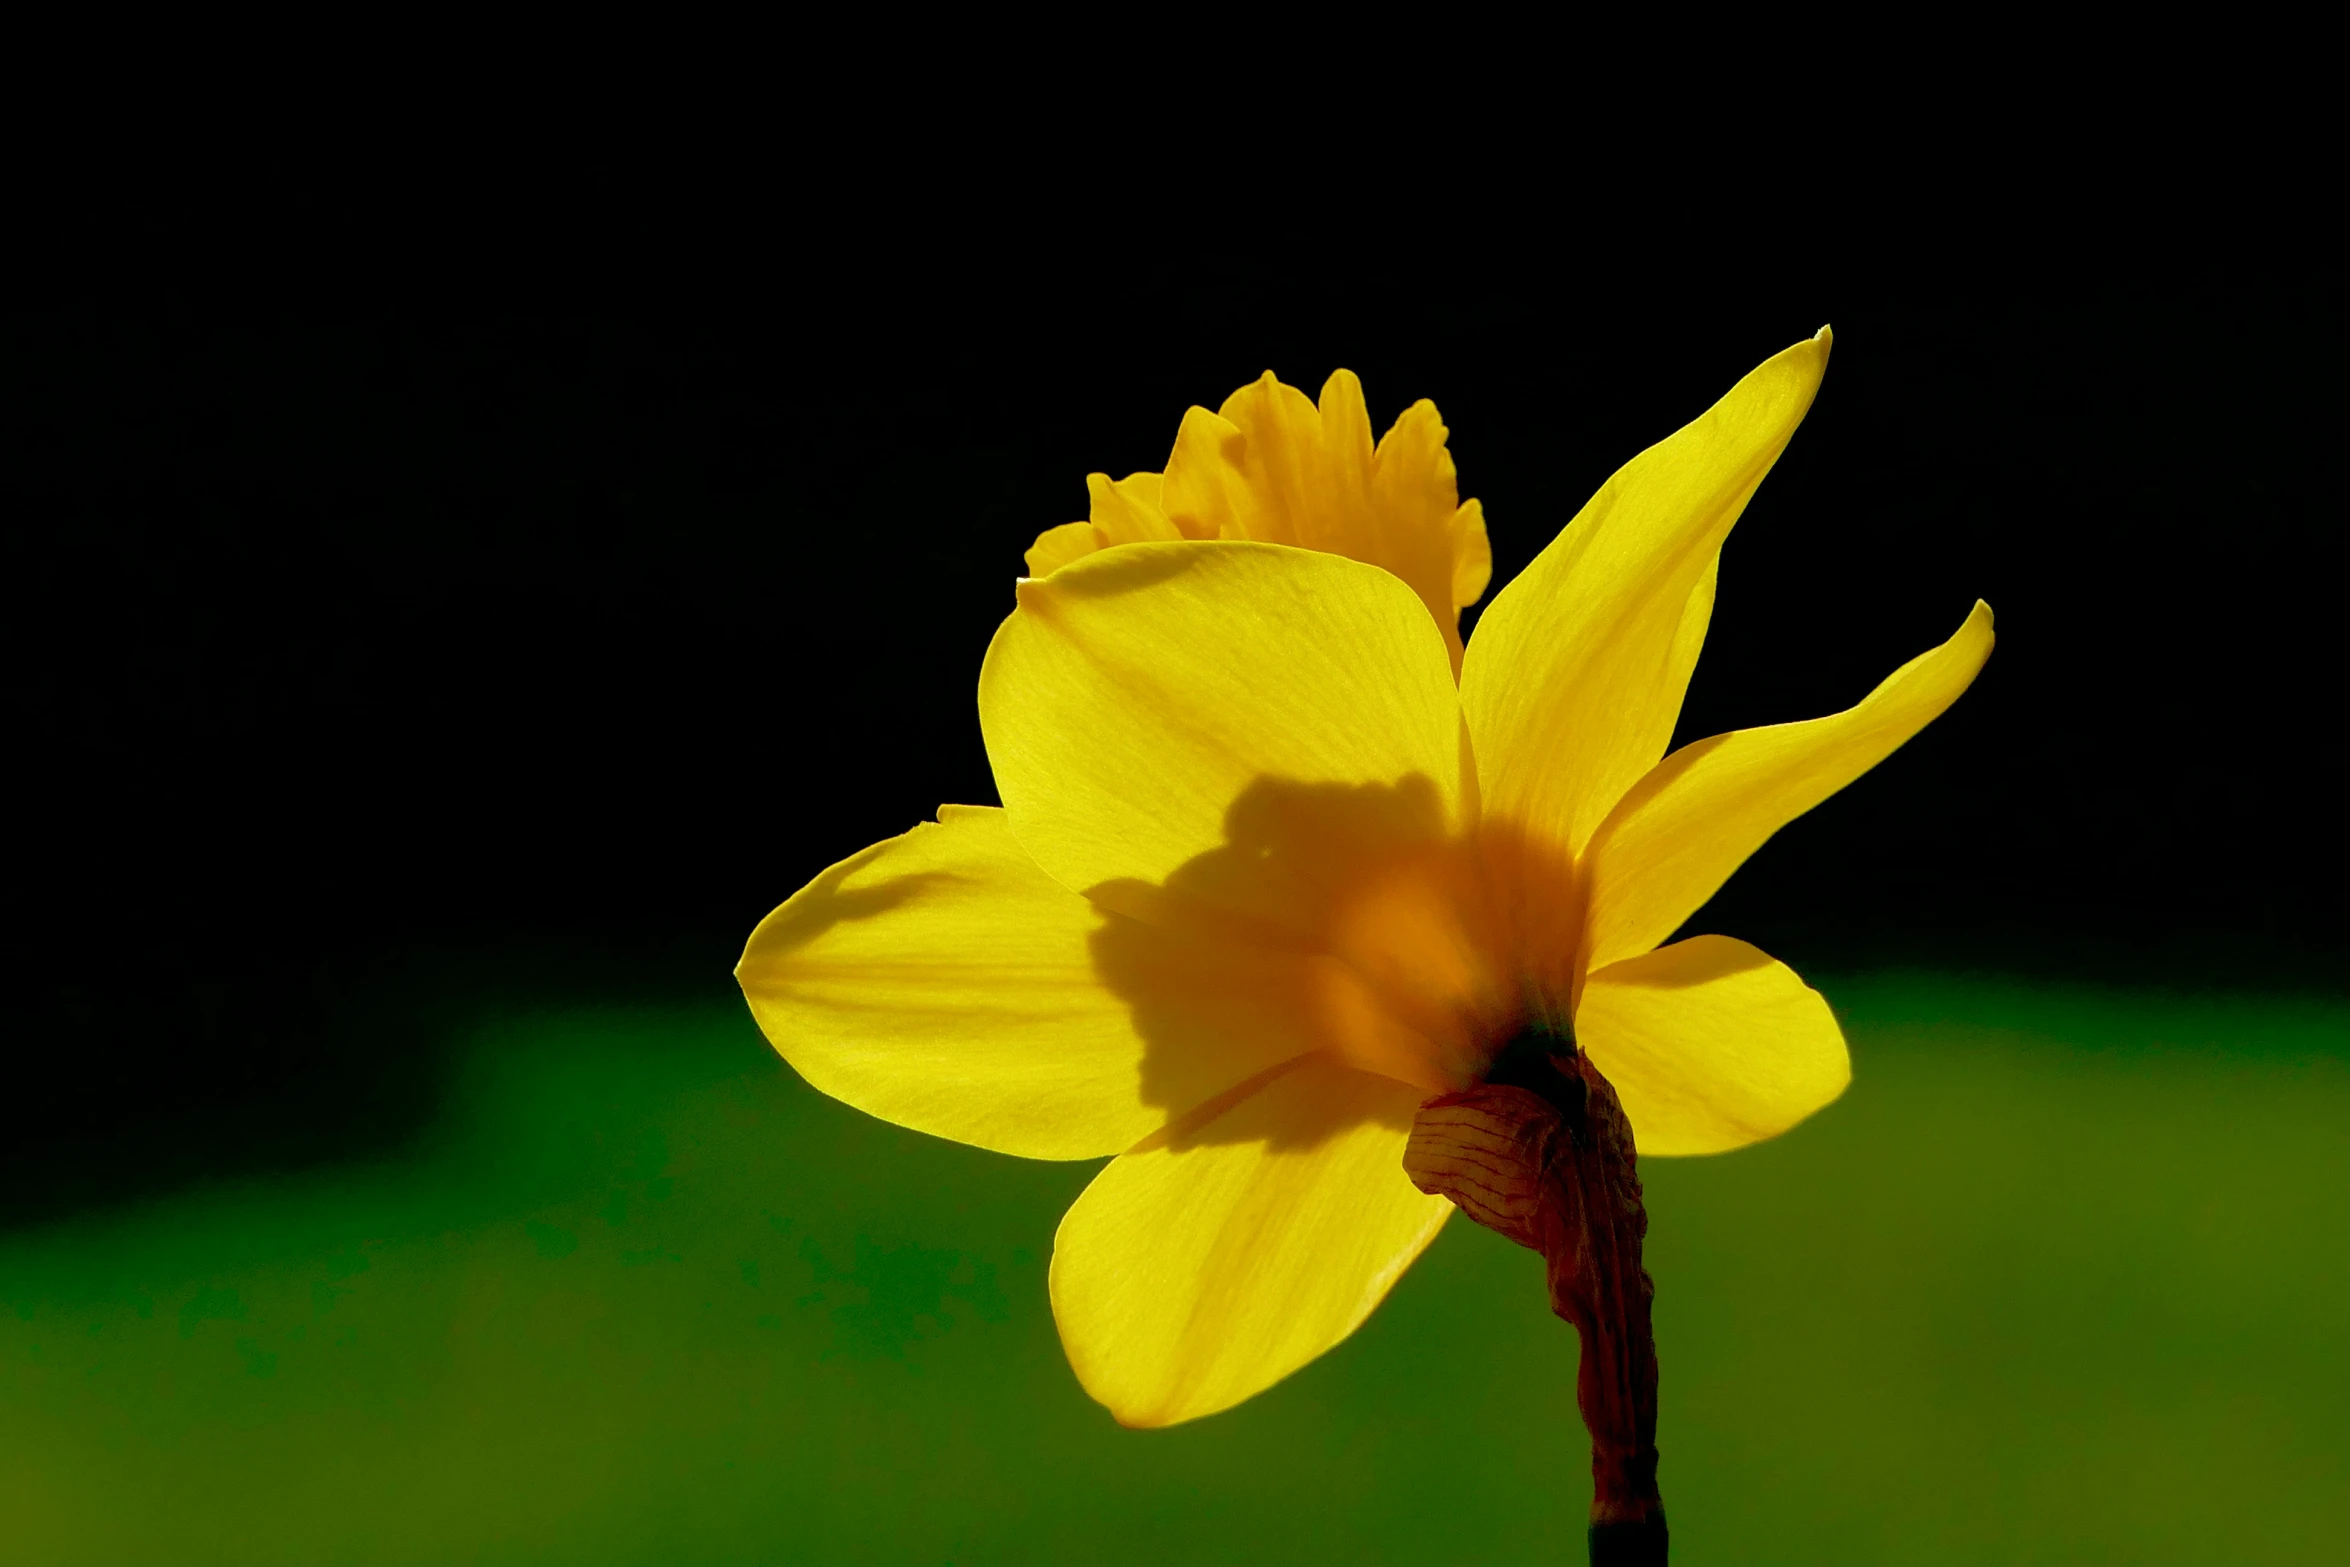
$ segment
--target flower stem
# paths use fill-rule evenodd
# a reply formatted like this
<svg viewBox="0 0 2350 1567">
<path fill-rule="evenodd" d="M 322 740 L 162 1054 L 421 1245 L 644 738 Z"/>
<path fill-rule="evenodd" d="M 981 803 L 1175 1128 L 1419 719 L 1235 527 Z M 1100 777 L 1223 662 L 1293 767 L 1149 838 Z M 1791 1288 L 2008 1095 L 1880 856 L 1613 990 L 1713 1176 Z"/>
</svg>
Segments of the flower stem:
<svg viewBox="0 0 2350 1567">
<path fill-rule="evenodd" d="M 1483 1083 L 1423 1103 L 1405 1153 L 1405 1171 L 1422 1191 L 1447 1196 L 1472 1219 L 1544 1255 L 1553 1310 L 1576 1328 L 1582 1346 L 1576 1397 L 1591 1440 L 1594 1487 L 1588 1542 L 1592 1567 L 1647 1567 L 1667 1561 L 1667 1528 L 1657 1484 L 1657 1369 L 1651 1321 L 1652 1282 L 1640 1263 L 1646 1220 L 1630 1128 L 1613 1088 L 1570 1039 L 1530 1031 L 1505 1046 Z"/>
</svg>

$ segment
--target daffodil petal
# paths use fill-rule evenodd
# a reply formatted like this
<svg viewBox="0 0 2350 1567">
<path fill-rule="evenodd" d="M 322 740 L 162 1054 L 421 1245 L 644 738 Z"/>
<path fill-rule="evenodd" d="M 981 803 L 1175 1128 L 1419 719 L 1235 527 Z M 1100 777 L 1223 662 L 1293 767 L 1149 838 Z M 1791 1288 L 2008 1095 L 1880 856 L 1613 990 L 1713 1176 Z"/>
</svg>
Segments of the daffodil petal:
<svg viewBox="0 0 2350 1567">
<path fill-rule="evenodd" d="M 1450 1202 L 1418 1192 L 1402 1171 L 1402 1152 L 1421 1093 L 1383 1078 L 1310 1057 L 1181 1140 L 1131 1151 L 1111 1163 L 1082 1194 L 1060 1225 L 1050 1275 L 1052 1305 L 1071 1364 L 1084 1388 L 1128 1426 L 1163 1426 L 1215 1413 L 1260 1392 L 1339 1343 L 1358 1327 L 1452 1212 Z"/>
<path fill-rule="evenodd" d="M 1576 1041 L 1615 1088 L 1631 1123 L 1641 1155 L 1696 1155 L 1732 1150 L 1779 1134 L 1839 1096 L 1850 1079 L 1849 1054 L 1827 1002 L 1788 968 L 1747 943 L 1720 936 L 1700 936 L 1600 970 L 1587 980 L 1575 1018 Z"/>
<path fill-rule="evenodd" d="M 1100 472 L 1087 476 L 1091 520 L 1104 543 L 1110 545 L 1173 539 L 1185 536 L 1166 515 L 1161 504 L 1162 475 L 1140 471 L 1116 482 Z"/>
<path fill-rule="evenodd" d="M 1945 710 L 1973 681 L 1993 647 L 1992 614 L 1980 601 L 1950 640 L 1906 663 L 1852 709 L 1820 719 L 1727 733 L 1685 746 L 1661 763 L 1628 792 L 1592 840 L 1589 853 L 1589 967 L 1596 969 L 1647 950 L 1679 928 L 1774 832 L 1868 771 Z"/>
<path fill-rule="evenodd" d="M 1094 523 L 1088 522 L 1072 522 L 1043 531 L 1023 556 L 1030 577 L 1045 577 L 1072 561 L 1094 552 L 1103 546 Z"/>
<path fill-rule="evenodd" d="M 1013 839 L 999 810 L 949 806 L 931 823 L 835 865 L 767 917 L 753 933 L 736 973 L 759 1026 L 782 1056 L 818 1089 L 892 1123 L 1014 1155 L 1080 1159 L 1118 1151 L 1310 1042 L 1311 977 L 1294 973 L 1298 960 L 1150 930 L 1096 908 L 1039 870 Z"/>
<path fill-rule="evenodd" d="M 1474 603 L 1481 598 L 1490 582 L 1493 562 L 1487 528 L 1479 501 L 1471 498 L 1457 509 L 1448 527 L 1452 550 L 1451 600 L 1456 612 Z"/>
<path fill-rule="evenodd" d="M 1577 854 L 1619 797 L 1662 756 L 1674 725 L 1710 611 L 1709 571 L 1727 534 L 1809 408 L 1829 355 L 1825 330 L 1757 367 L 1701 418 L 1629 461 L 1484 612 L 1466 655 L 1461 688 L 1486 808 Z"/>
<path fill-rule="evenodd" d="M 1184 536 L 1161 508 L 1161 475 L 1142 471 L 1115 482 L 1103 473 L 1090 474 L 1087 481 L 1091 505 L 1089 520 L 1046 529 L 1025 554 L 1029 577 L 1044 577 L 1073 560 L 1107 547 L 1138 542 L 1176 539 Z"/>
<path fill-rule="evenodd" d="M 1296 814 L 1269 795 L 1311 798 L 1315 789 L 1386 789 L 1423 839 L 1458 832 L 1464 759 L 1456 700 L 1441 637 L 1409 589 L 1389 573 L 1338 556 L 1253 543 L 1184 542 L 1134 545 L 1101 552 L 1018 588 L 1018 608 L 997 633 L 980 676 L 980 719 L 995 777 L 1020 844 L 1065 887 L 1105 897 L 1111 883 L 1162 884 L 1186 862 L 1231 842 L 1242 798 Z M 1299 898 L 1283 913 L 1277 886 L 1252 913 L 1275 923 L 1318 920 L 1327 906 Z"/>
</svg>

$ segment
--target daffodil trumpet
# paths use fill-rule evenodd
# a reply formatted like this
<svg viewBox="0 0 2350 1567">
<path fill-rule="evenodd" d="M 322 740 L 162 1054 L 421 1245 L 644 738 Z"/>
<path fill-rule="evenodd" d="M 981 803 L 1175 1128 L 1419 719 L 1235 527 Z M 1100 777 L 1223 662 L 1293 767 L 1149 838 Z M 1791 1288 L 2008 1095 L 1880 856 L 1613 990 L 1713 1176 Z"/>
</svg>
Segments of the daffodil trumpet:
<svg viewBox="0 0 2350 1567">
<path fill-rule="evenodd" d="M 1457 623 L 1491 572 L 1482 509 L 1461 499 L 1434 406 L 1417 403 L 1375 444 L 1354 377 L 1334 374 L 1317 402 L 1269 377 L 1184 420 L 1165 473 L 1094 479 L 1092 516 L 1040 536 L 979 675 L 979 717 L 1002 808 L 958 807 L 828 869 L 759 924 L 736 973 L 765 1036 L 815 1087 L 896 1124 L 1029 1158 L 1110 1158 L 1059 1224 L 1048 1281 L 1055 1321 L 1079 1384 L 1126 1426 L 1165 1426 L 1226 1410 L 1298 1370 L 1351 1335 L 1452 1214 L 1481 1200 L 1442 1166 L 1480 1136 L 1500 1142 L 1565 1313 L 1585 1332 L 1584 1402 L 1604 1467 L 1593 1545 L 1661 1543 L 1636 1154 L 1713 1155 L 1782 1133 L 1841 1094 L 1851 1075 L 1845 1041 L 1825 1001 L 1782 963 L 1737 939 L 1676 933 L 1774 832 L 1880 762 L 1959 697 L 1992 648 L 1987 606 L 1844 712 L 1667 747 L 1711 616 L 1721 545 L 1810 406 L 1829 356 L 1826 331 L 1759 365 L 1704 415 L 1622 467 L 1488 607 L 1465 642 Z"/>
</svg>

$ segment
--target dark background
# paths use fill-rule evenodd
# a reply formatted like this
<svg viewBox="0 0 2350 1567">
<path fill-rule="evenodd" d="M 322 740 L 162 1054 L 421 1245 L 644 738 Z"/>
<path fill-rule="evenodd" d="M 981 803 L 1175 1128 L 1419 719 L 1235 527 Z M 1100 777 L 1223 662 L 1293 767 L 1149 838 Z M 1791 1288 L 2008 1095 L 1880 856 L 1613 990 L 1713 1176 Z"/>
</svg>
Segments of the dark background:
<svg viewBox="0 0 2350 1567">
<path fill-rule="evenodd" d="M 1620 462 L 1697 413 L 1756 361 L 1832 320 L 1838 345 L 1821 401 L 1728 546 L 1717 615 L 1681 736 L 1832 711 L 1953 629 L 1978 594 L 1999 613 L 2000 651 L 1962 704 L 1878 772 L 1780 836 L 1701 917 L 1803 966 L 1953 965 L 2131 983 L 2341 989 L 2341 312 L 2333 280 L 2288 270 L 2143 269 L 2021 256 L 1994 267 L 1793 269 L 1790 281 L 1584 276 L 1540 249 L 1433 272 L 1424 257 L 1275 269 L 1071 254 L 1011 287 L 968 258 L 820 268 L 788 279 L 409 296 L 396 291 L 79 299 L 16 312 L 0 330 L 0 484 L 5 484 L 12 903 L 0 1220 L 19 1222 L 184 1181 L 387 1148 L 430 1114 L 445 997 L 721 989 L 750 925 L 824 865 L 951 802 L 993 800 L 972 702 L 978 662 L 1034 533 L 1084 514 L 1084 474 L 1161 467 L 1180 415 L 1269 368 L 1312 391 L 1337 364 L 1362 373 L 1379 427 L 1421 395 L 1444 410 L 1465 493 L 1484 499 L 1504 582 Z"/>
</svg>

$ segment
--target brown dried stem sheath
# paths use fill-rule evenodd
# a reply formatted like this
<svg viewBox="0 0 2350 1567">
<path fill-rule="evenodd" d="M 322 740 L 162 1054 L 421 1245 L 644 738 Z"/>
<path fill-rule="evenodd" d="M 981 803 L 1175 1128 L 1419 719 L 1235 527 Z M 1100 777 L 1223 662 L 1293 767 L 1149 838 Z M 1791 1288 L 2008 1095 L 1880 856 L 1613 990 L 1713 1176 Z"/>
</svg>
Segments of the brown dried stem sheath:
<svg viewBox="0 0 2350 1567">
<path fill-rule="evenodd" d="M 1667 1530 L 1657 1483 L 1657 1369 L 1651 1323 L 1652 1282 L 1640 1263 L 1646 1223 L 1630 1128 L 1611 1085 L 1569 1041 L 1532 1033 L 1511 1042 L 1484 1083 L 1422 1104 L 1405 1153 L 1405 1171 L 1421 1190 L 1448 1197 L 1472 1219 L 1544 1255 L 1553 1310 L 1577 1329 L 1581 1345 L 1577 1400 L 1591 1438 L 1594 1494 L 1590 1518 L 1590 1560 L 1598 1567 L 1666 1562 Z"/>
</svg>

